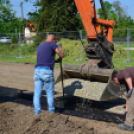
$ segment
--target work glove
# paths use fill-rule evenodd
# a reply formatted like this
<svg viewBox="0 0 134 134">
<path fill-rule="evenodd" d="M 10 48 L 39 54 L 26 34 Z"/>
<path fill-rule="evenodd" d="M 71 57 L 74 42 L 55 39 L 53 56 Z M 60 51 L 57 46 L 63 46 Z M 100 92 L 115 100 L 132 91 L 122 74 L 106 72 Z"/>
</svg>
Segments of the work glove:
<svg viewBox="0 0 134 134">
<path fill-rule="evenodd" d="M 62 58 L 60 57 L 54 61 L 56 62 L 54 63 L 61 63 L 62 62 Z"/>
<path fill-rule="evenodd" d="M 132 94 L 133 90 L 133 87 L 131 90 L 130 88 L 126 96 L 128 98 L 130 98 Z"/>
</svg>

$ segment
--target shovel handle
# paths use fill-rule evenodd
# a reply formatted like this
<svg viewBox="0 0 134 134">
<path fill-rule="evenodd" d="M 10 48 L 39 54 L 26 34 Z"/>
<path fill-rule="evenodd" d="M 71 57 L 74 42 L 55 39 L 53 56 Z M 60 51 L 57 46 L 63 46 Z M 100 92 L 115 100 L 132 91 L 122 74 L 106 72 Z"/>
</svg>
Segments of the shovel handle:
<svg viewBox="0 0 134 134">
<path fill-rule="evenodd" d="M 64 102 L 64 88 L 63 77 L 62 66 L 62 62 L 60 62 L 60 66 L 61 74 L 62 84 L 63 96 L 63 104 Z"/>
</svg>

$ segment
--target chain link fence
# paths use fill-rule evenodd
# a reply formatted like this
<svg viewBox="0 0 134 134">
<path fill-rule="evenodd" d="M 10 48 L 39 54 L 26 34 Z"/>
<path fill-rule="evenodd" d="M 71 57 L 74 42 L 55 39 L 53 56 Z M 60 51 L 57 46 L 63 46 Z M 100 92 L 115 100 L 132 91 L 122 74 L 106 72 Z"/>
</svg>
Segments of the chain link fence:
<svg viewBox="0 0 134 134">
<path fill-rule="evenodd" d="M 126 28 L 122 28 L 120 29 L 114 29 L 113 34 L 113 42 L 115 46 L 117 45 L 124 49 L 126 52 L 126 58 L 124 60 L 125 62 L 134 61 L 132 60 L 133 58 L 134 44 L 134 29 Z M 123 59 L 125 57 L 124 55 Z M 117 59 L 119 58 L 117 57 L 116 57 Z M 119 51 L 121 51 L 120 49 Z M 118 49 L 117 50 L 118 52 Z"/>
<path fill-rule="evenodd" d="M 8 37 L 11 39 L 10 43 L 2 43 L 0 39 L 0 46 L 5 46 L 0 48 L 0 55 L 3 56 L 8 56 L 21 57 L 32 56 L 34 51 L 36 51 L 36 49 L 39 44 L 44 42 L 48 34 L 54 34 L 56 38 L 56 41 L 59 42 L 59 41 L 63 44 L 63 48 L 65 52 L 69 58 L 73 58 L 78 60 L 82 60 L 85 57 L 83 45 L 88 44 L 87 40 L 87 36 L 86 31 L 82 30 L 78 31 L 74 31 L 58 32 L 53 32 L 35 33 L 26 33 L 28 34 L 20 33 L 8 33 L 4 34 L 0 33 L 0 38 L 4 37 Z M 114 29 L 113 32 L 113 43 L 116 45 L 123 47 L 126 51 L 126 55 L 127 55 L 126 59 L 129 60 L 133 59 L 134 43 L 134 29 L 126 28 L 122 29 Z M 71 55 L 71 57 L 68 56 Z M 118 57 L 119 56 L 115 57 L 118 58 Z"/>
</svg>

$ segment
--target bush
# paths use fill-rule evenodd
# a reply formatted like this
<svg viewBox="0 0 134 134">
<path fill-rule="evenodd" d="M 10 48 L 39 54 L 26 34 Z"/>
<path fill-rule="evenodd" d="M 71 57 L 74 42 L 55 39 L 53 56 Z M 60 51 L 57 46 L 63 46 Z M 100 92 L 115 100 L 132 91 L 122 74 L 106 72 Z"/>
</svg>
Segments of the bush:
<svg viewBox="0 0 134 134">
<path fill-rule="evenodd" d="M 17 38 L 15 34 L 12 34 L 11 41 L 12 44 L 18 43 L 18 42 Z"/>
<path fill-rule="evenodd" d="M 114 47 L 115 51 L 113 55 L 113 58 L 115 58 L 122 59 L 120 58 L 126 59 L 127 58 L 127 54 L 126 50 L 118 45 L 115 44 Z"/>
<path fill-rule="evenodd" d="M 35 36 L 34 41 L 35 48 L 36 47 L 40 44 L 44 42 L 45 42 L 46 36 L 47 36 L 46 33 L 39 33 Z"/>
</svg>

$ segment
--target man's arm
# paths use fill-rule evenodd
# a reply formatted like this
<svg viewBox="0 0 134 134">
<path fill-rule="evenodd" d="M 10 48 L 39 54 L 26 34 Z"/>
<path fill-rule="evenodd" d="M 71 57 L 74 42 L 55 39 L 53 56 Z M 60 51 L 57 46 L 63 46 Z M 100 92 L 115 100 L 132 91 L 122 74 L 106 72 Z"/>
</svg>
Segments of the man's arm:
<svg viewBox="0 0 134 134">
<path fill-rule="evenodd" d="M 129 88 L 129 90 L 126 97 L 129 98 L 131 97 L 133 90 L 133 86 L 131 77 L 129 77 L 125 79 L 126 82 Z"/>
<path fill-rule="evenodd" d="M 130 90 L 131 89 L 133 88 L 132 81 L 131 77 L 129 77 L 125 79 L 126 82 Z"/>
<path fill-rule="evenodd" d="M 64 56 L 64 52 L 61 47 L 57 47 L 55 50 L 55 51 L 62 59 Z"/>
</svg>

